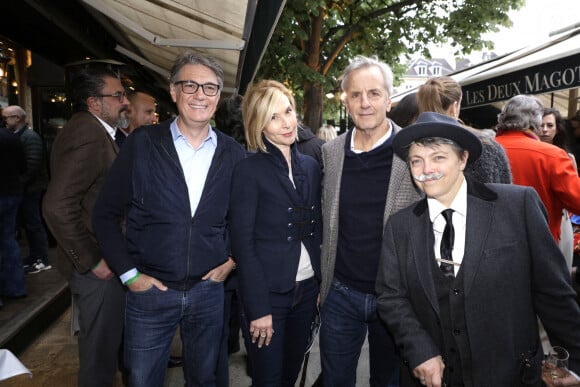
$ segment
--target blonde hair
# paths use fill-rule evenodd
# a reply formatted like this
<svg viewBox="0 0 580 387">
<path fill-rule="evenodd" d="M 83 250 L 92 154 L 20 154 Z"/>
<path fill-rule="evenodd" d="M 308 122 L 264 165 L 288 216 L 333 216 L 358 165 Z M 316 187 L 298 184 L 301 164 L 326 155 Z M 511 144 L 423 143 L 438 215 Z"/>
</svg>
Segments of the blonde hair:
<svg viewBox="0 0 580 387">
<path fill-rule="evenodd" d="M 262 133 L 269 123 L 275 111 L 276 105 L 282 97 L 287 97 L 294 111 L 295 109 L 295 101 L 291 92 L 282 83 L 272 80 L 261 80 L 250 87 L 243 98 L 242 111 L 247 147 L 249 151 L 254 151 L 260 150 L 266 153 L 266 147 L 264 143 Z"/>
<path fill-rule="evenodd" d="M 460 103 L 462 96 L 461 86 L 453 79 L 449 77 L 436 77 L 430 79 L 424 84 L 420 86 L 417 95 L 417 100 L 420 112 L 436 112 L 442 114 L 448 115 L 448 108 L 455 102 Z"/>
<path fill-rule="evenodd" d="M 337 137 L 336 129 L 332 126 L 327 124 L 323 124 L 319 129 L 317 135 L 320 138 L 325 141 L 329 141 Z"/>
</svg>

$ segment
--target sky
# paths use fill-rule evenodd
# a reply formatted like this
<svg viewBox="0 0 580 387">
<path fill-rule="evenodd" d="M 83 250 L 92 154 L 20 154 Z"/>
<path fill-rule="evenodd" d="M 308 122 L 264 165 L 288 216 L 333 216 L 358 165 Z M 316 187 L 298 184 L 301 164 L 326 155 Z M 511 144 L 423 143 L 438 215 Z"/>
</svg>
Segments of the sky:
<svg viewBox="0 0 580 387">
<path fill-rule="evenodd" d="M 580 23 L 580 0 L 527 0 L 525 5 L 517 11 L 511 11 L 509 14 L 513 24 L 511 28 L 502 28 L 500 32 L 492 34 L 485 35 L 485 38 L 494 41 L 495 45 L 493 52 L 500 55 L 528 46 L 533 45 L 548 38 L 550 32 L 569 26 L 576 23 Z M 443 56 L 452 58 L 448 49 L 444 48 L 437 48 L 431 51 L 433 57 Z M 472 63 L 476 63 L 481 60 L 481 53 L 469 55 Z"/>
</svg>

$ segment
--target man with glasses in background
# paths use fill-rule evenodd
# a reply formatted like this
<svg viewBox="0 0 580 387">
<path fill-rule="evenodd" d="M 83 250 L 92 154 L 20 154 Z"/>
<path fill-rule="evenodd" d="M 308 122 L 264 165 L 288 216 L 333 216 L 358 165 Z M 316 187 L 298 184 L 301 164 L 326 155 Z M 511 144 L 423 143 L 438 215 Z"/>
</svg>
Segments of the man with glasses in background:
<svg viewBox="0 0 580 387">
<path fill-rule="evenodd" d="M 71 96 L 74 114 L 59 132 L 53 144 L 51 154 L 51 178 L 43 203 L 43 215 L 58 244 L 56 267 L 68 281 L 79 310 L 79 362 L 78 387 L 90 386 L 101 387 L 114 385 L 122 339 L 125 298 L 122 284 L 109 268 L 106 256 L 98 246 L 91 224 L 93 208 L 99 192 L 110 167 L 117 155 L 118 149 L 114 142 L 115 127 L 128 103 L 123 86 L 116 73 L 106 69 L 87 68 L 81 70 L 71 78 Z"/>
<path fill-rule="evenodd" d="M 125 365 L 129 370 L 129 386 L 163 386 L 173 337 L 179 325 L 183 348 L 183 368 L 186 385 L 215 386 L 217 364 L 223 325 L 224 281 L 236 265 L 229 255 L 226 234 L 226 215 L 228 211 L 231 178 L 234 165 L 246 155 L 244 149 L 231 138 L 211 127 L 210 121 L 216 109 L 223 83 L 223 70 L 214 58 L 187 51 L 178 56 L 171 70 L 170 93 L 179 113 L 175 119 L 137 129 L 127 139 L 104 184 L 93 215 L 93 222 L 98 241 L 111 267 L 128 289 L 125 322 Z M 121 222 L 126 217 L 126 234 L 122 231 Z"/>
</svg>

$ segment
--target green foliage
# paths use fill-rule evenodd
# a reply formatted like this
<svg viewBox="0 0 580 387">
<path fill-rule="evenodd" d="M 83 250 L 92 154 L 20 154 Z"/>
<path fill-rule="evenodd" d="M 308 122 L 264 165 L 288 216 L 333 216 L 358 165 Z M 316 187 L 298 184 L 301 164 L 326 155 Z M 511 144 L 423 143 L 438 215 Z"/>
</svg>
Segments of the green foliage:
<svg viewBox="0 0 580 387">
<path fill-rule="evenodd" d="M 482 35 L 491 31 L 497 31 L 499 27 L 512 25 L 506 12 L 521 7 L 526 0 L 309 0 L 288 0 L 261 64 L 258 74 L 259 79 L 270 78 L 282 81 L 295 92 L 297 102 L 306 112 L 314 106 L 322 106 L 326 99 L 321 95 L 316 96 L 324 101 L 302 101 L 303 93 L 313 84 L 321 84 L 325 92 L 336 91 L 337 80 L 349 59 L 356 55 L 375 55 L 393 66 L 396 75 L 400 75 L 405 69 L 399 62 L 400 55 L 418 53 L 428 57 L 427 44 L 451 43 L 456 55 L 486 48 L 493 48 L 493 42 L 482 40 Z M 321 122 L 309 122 L 306 115 L 305 122 L 316 128 Z"/>
</svg>

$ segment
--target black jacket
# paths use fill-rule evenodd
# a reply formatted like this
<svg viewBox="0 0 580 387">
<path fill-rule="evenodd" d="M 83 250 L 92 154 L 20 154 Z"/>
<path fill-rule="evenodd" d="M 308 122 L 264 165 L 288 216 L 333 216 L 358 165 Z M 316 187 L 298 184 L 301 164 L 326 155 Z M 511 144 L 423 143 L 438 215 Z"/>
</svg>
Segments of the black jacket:
<svg viewBox="0 0 580 387">
<path fill-rule="evenodd" d="M 268 153 L 259 152 L 238 163 L 233 177 L 230 210 L 230 231 L 232 251 L 238 267 L 237 272 L 241 297 L 246 315 L 249 321 L 272 313 L 269 298 L 270 293 L 286 293 L 294 288 L 301 250 L 301 242 L 305 244 L 316 276 L 320 281 L 320 250 L 322 227 L 321 223 L 320 184 L 320 168 L 312 158 L 301 154 L 293 146 L 292 157 L 292 173 L 295 189 L 290 179 L 288 166 L 280 151 L 267 142 Z"/>
<path fill-rule="evenodd" d="M 310 128 L 303 126 L 301 123 L 298 127 L 298 133 L 297 148 L 302 154 L 310 156 L 314 158 L 322 169 L 322 157 L 321 148 L 325 141 L 321 139 L 314 135 Z"/>
</svg>

